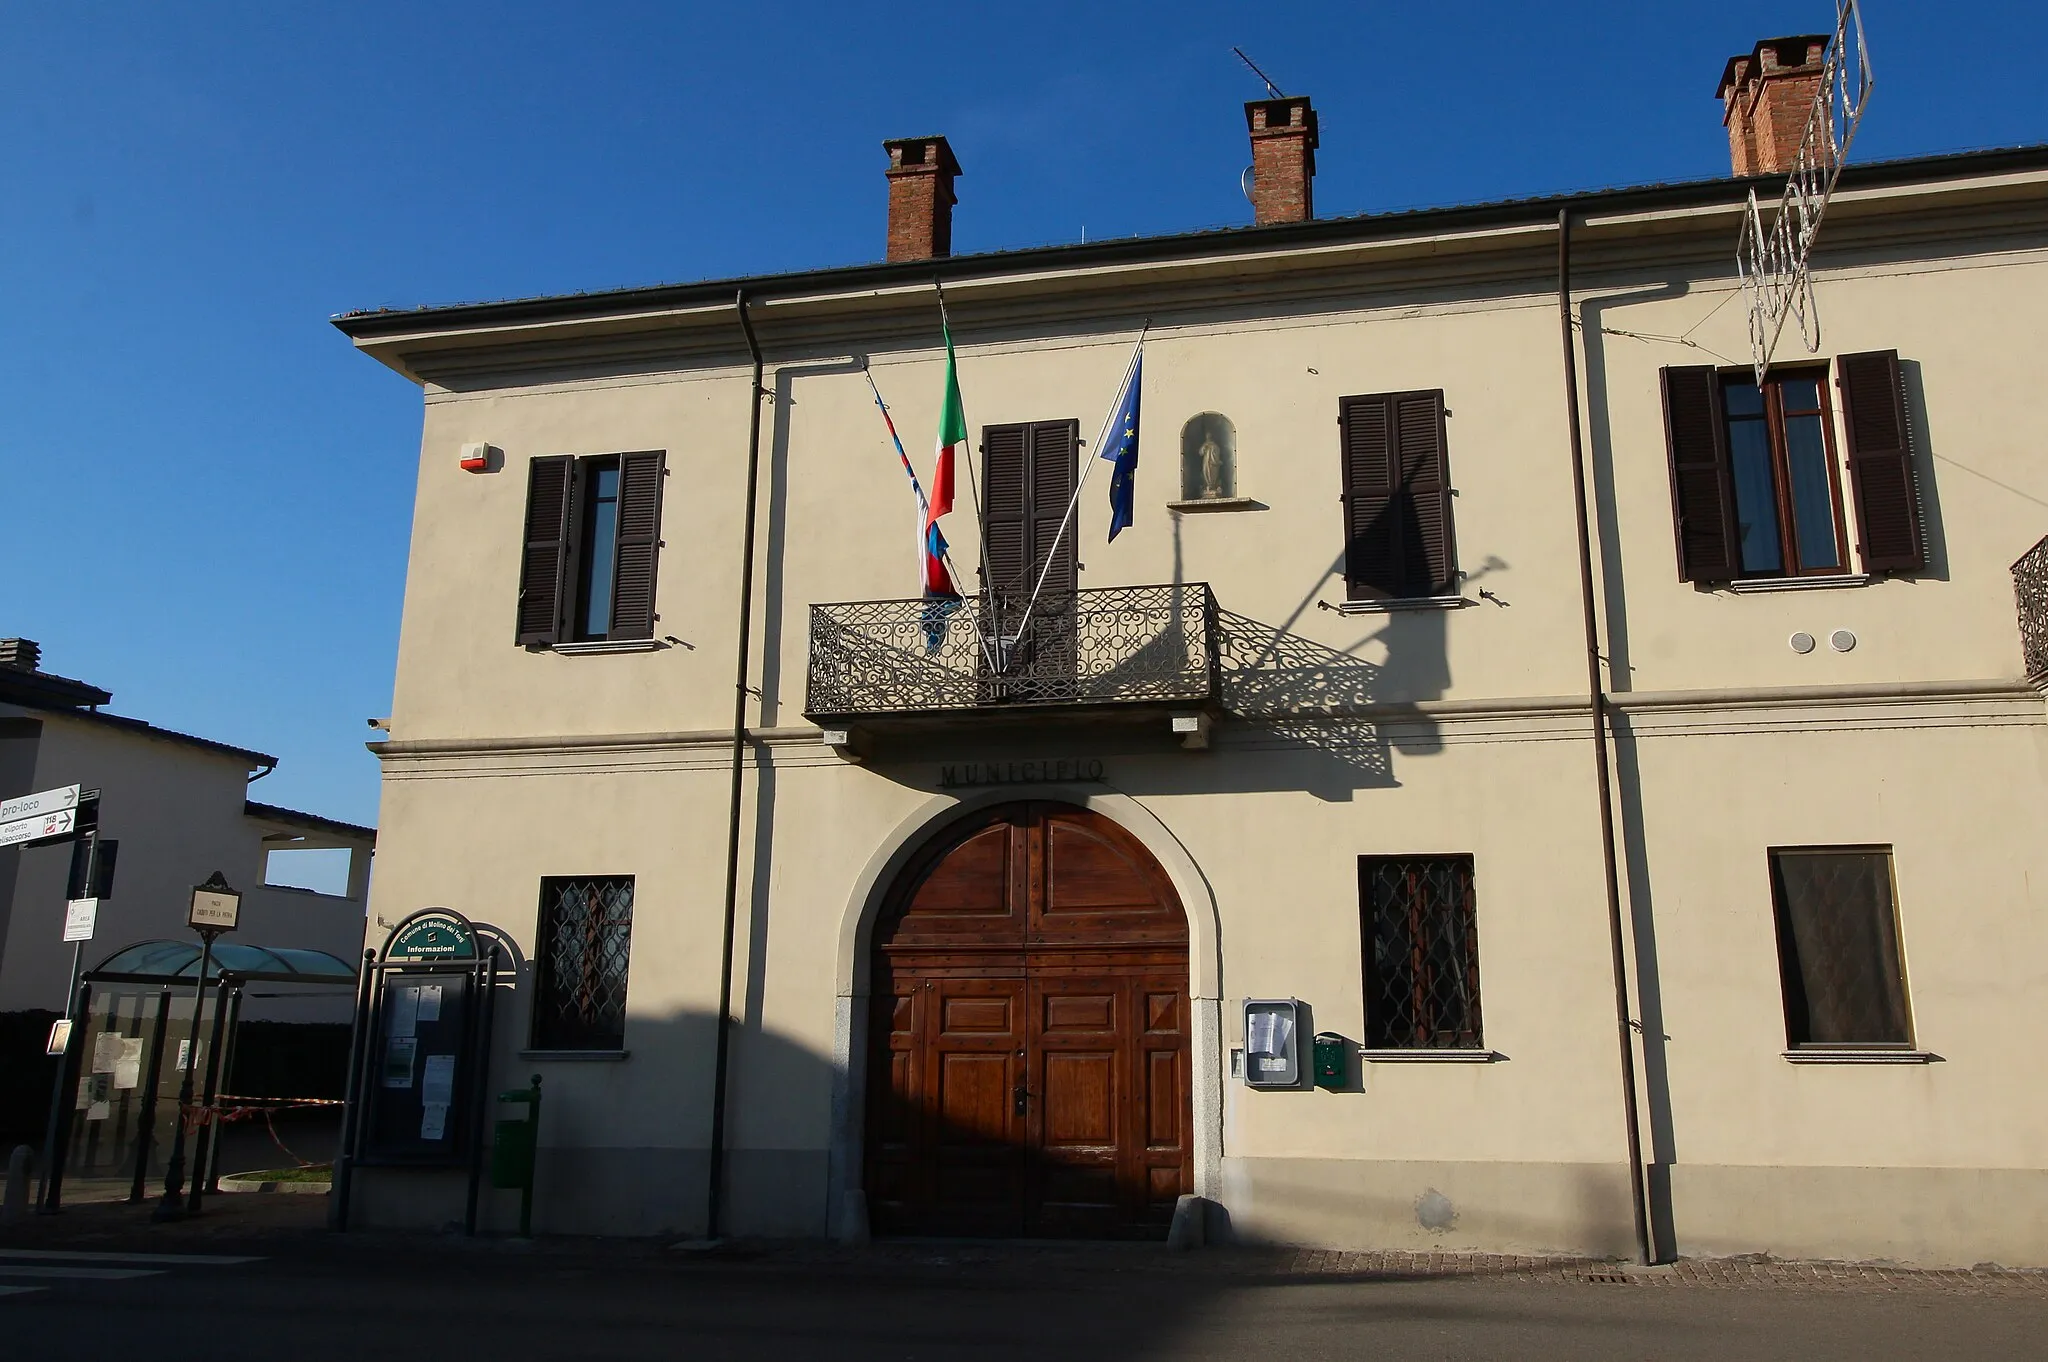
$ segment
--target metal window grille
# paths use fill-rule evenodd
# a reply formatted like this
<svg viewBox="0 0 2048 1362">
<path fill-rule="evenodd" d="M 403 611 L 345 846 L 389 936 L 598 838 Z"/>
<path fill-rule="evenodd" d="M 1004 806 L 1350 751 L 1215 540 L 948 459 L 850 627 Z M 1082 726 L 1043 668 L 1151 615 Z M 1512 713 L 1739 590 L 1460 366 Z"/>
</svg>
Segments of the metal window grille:
<svg viewBox="0 0 2048 1362">
<path fill-rule="evenodd" d="M 1468 856 L 1366 857 L 1359 861 L 1362 931 L 1365 947 L 1366 1047 L 1374 1049 L 1476 1049 L 1482 1046 L 1481 1013 L 1472 858 Z"/>
<path fill-rule="evenodd" d="M 540 932 L 537 947 L 537 982 L 532 1042 L 536 1049 L 598 1050 L 623 1048 L 634 886 L 633 877 L 583 878 L 545 878 L 542 883 Z"/>
<path fill-rule="evenodd" d="M 1895 913 L 1890 848 L 1792 848 L 1772 850 L 1770 859 L 1789 1047 L 1858 1045 L 1904 1047 L 1912 1043 Z"/>
</svg>

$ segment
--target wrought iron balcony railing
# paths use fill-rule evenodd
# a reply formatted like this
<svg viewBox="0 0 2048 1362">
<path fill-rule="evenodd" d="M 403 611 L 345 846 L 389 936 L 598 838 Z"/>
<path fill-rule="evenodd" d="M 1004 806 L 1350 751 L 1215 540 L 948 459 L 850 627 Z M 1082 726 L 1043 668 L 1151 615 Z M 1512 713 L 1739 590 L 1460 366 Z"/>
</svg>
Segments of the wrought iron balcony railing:
<svg viewBox="0 0 2048 1362">
<path fill-rule="evenodd" d="M 813 719 L 846 721 L 867 717 L 937 715 L 1022 706 L 1209 706 L 1219 693 L 1219 632 L 1215 601 L 1206 583 L 1094 589 L 1039 599 L 1027 616 L 1025 599 L 970 597 L 956 605 L 915 599 L 812 605 L 806 714 Z"/>
<path fill-rule="evenodd" d="M 2039 677 L 2048 674 L 2048 537 L 2044 537 L 2012 564 L 2018 621 L 2024 664 L 2030 677 Z"/>
</svg>

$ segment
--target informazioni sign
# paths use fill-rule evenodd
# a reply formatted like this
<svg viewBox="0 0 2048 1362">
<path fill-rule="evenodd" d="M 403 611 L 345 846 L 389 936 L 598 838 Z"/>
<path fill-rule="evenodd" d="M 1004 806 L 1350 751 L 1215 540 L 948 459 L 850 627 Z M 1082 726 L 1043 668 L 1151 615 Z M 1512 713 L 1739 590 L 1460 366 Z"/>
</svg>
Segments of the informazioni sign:
<svg viewBox="0 0 2048 1362">
<path fill-rule="evenodd" d="M 448 909 L 428 909 L 414 914 L 399 924 L 388 940 L 385 956 L 387 960 L 429 962 L 452 960 L 473 960 L 477 955 L 473 926 L 465 917 Z"/>
<path fill-rule="evenodd" d="M 942 788 L 1015 784 L 1098 782 L 1105 780 L 1105 764 L 1100 758 L 1069 758 L 960 763 L 941 765 L 940 784 Z"/>
</svg>

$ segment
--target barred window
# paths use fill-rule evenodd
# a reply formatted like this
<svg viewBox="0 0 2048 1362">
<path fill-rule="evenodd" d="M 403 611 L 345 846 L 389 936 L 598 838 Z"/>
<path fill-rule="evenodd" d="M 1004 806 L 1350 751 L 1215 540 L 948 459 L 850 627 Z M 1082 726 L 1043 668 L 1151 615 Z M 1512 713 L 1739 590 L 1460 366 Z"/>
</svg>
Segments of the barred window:
<svg viewBox="0 0 2048 1362">
<path fill-rule="evenodd" d="M 1369 1049 L 1477 1049 L 1482 1047 L 1481 1016 L 1472 856 L 1360 857 L 1358 858 L 1365 983 L 1365 1046 Z"/>
<path fill-rule="evenodd" d="M 1908 1047 L 1912 1042 L 1894 902 L 1890 847 L 1773 848 L 1769 854 L 1789 1049 L 1810 1046 Z"/>
<path fill-rule="evenodd" d="M 623 1049 L 634 883 L 632 876 L 596 878 L 550 877 L 542 880 L 539 930 L 536 951 L 536 989 L 531 1045 L 537 1049 L 580 1050 Z"/>
</svg>

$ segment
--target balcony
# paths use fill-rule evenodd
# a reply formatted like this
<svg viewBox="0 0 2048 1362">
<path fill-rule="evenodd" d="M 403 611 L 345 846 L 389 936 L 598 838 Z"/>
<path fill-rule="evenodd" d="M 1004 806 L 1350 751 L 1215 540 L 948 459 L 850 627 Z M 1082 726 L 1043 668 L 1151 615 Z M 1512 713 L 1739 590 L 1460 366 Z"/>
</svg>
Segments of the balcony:
<svg viewBox="0 0 2048 1362">
<path fill-rule="evenodd" d="M 1171 713 L 1208 713 L 1218 709 L 1220 684 L 1218 608 L 1206 583 L 1089 589 L 1057 597 L 1041 597 L 1028 613 L 1023 599 L 969 597 L 957 605 L 916 599 L 813 605 L 811 609 L 806 717 L 822 726 L 913 729 L 943 726 L 948 719 L 1091 717 L 1140 719 Z"/>
<path fill-rule="evenodd" d="M 2025 667 L 2029 678 L 2048 677 L 2048 537 L 2044 537 L 2012 564 L 2020 638 Z"/>
</svg>

